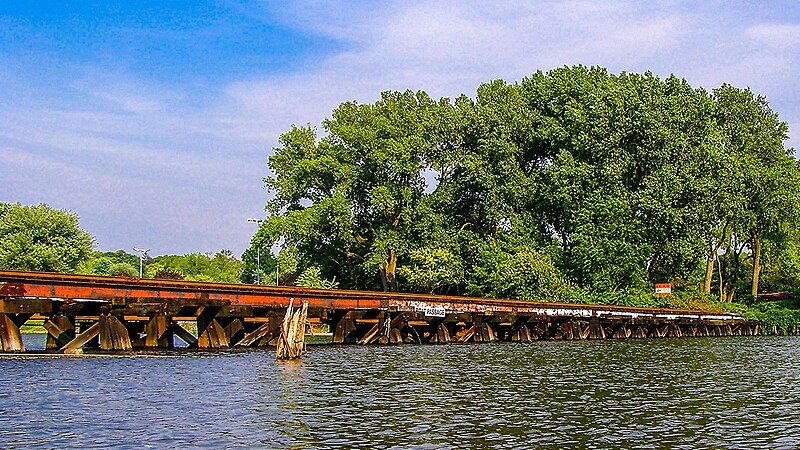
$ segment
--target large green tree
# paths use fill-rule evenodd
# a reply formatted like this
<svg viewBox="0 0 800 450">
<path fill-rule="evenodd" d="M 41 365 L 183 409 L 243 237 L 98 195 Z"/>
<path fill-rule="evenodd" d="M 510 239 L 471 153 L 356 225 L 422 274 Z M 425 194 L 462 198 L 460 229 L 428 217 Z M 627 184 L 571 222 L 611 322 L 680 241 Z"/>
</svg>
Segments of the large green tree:
<svg viewBox="0 0 800 450">
<path fill-rule="evenodd" d="M 619 291 L 650 286 L 652 282 L 676 280 L 710 293 L 716 280 L 721 298 L 729 300 L 749 276 L 752 294 L 757 293 L 763 259 L 791 267 L 792 245 L 783 241 L 797 221 L 799 167 L 783 144 L 787 128 L 761 96 L 726 85 L 710 93 L 674 76 L 663 79 L 652 74 L 610 73 L 603 68 L 577 66 L 536 73 L 516 84 L 497 80 L 479 86 L 475 95 L 435 101 L 421 92 L 386 92 L 374 104 L 343 103 L 324 124 L 321 138 L 313 127 L 294 127 L 283 135 L 268 163 L 272 174 L 266 181 L 274 196 L 267 206 L 269 216 L 253 239 L 253 246 L 283 245 L 281 271 L 296 276 L 315 267 L 323 279 L 336 279 L 343 287 L 518 297 L 570 299 L 584 291 Z"/>
<path fill-rule="evenodd" d="M 270 216 L 261 226 L 258 234 L 271 243 L 282 241 L 287 248 L 297 250 L 303 267 L 319 265 L 325 277 L 336 277 L 349 286 L 367 285 L 377 276 L 385 290 L 398 290 L 397 270 L 399 262 L 418 242 L 413 233 L 427 185 L 422 171 L 430 165 L 427 156 L 437 145 L 436 138 L 439 105 L 423 93 L 404 92 L 400 93 L 384 93 L 379 101 L 373 104 L 344 103 L 334 111 L 332 117 L 324 122 L 325 136 L 319 139 L 312 127 L 294 128 L 280 137 L 281 145 L 268 160 L 273 174 L 266 182 L 275 195 L 268 205 Z"/>
<path fill-rule="evenodd" d="M 731 174 L 735 189 L 739 190 L 738 202 L 730 203 L 738 207 L 725 235 L 726 243 L 726 254 L 731 253 L 733 257 L 729 274 L 739 275 L 736 270 L 742 266 L 742 254 L 747 250 L 747 257 L 750 261 L 750 293 L 753 298 L 758 295 L 765 239 L 783 237 L 778 231 L 786 224 L 797 226 L 800 178 L 796 162 L 792 157 L 792 150 L 785 148 L 784 142 L 788 137 L 788 127 L 769 106 L 765 97 L 757 95 L 748 89 L 741 89 L 728 85 L 724 85 L 713 92 L 717 103 L 716 118 L 725 136 L 732 162 L 731 166 L 738 169 Z M 730 280 L 727 298 L 733 298 L 734 280 Z"/>
<path fill-rule="evenodd" d="M 0 203 L 0 267 L 6 269 L 57 272 L 74 272 L 83 261 L 91 254 L 94 243 L 93 237 L 79 226 L 79 220 L 77 215 L 69 211 L 52 209 L 43 204 L 35 206 L 25 206 L 18 203 Z"/>
</svg>

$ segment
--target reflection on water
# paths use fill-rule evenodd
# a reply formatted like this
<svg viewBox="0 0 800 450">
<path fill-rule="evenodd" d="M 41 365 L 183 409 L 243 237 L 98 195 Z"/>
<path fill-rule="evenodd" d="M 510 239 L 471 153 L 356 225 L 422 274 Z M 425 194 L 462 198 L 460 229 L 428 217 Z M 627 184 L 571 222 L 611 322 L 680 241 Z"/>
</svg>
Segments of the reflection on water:
<svg viewBox="0 0 800 450">
<path fill-rule="evenodd" d="M 800 337 L 681 339 L 391 347 L 313 347 L 302 361 L 276 364 L 273 351 L 152 353 L 125 357 L 1 356 L 0 369 L 6 381 L 0 391 L 0 447 L 185 447 L 189 446 L 330 448 L 335 447 L 405 447 L 436 448 L 545 446 L 550 447 L 795 448 L 800 440 Z"/>
</svg>

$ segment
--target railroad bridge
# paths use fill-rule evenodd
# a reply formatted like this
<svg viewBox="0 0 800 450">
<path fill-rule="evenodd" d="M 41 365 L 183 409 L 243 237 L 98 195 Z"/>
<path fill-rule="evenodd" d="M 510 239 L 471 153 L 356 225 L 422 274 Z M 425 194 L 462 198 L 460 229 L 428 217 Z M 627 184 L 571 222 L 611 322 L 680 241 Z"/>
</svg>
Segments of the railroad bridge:
<svg viewBox="0 0 800 450">
<path fill-rule="evenodd" d="M 87 347 L 108 351 L 127 351 L 137 348 L 174 348 L 176 336 L 190 347 L 208 349 L 212 348 L 272 346 L 279 340 L 284 315 L 291 302 L 297 305 L 307 302 L 309 324 L 329 324 L 333 344 L 389 344 L 516 341 L 524 342 L 543 339 L 609 339 L 702 336 L 755 335 L 762 333 L 759 324 L 736 315 L 714 311 L 633 308 L 612 306 L 567 304 L 498 299 L 286 287 L 110 277 L 34 272 L 0 271 L 0 344 L 5 352 L 25 351 L 19 329 L 27 320 L 42 320 L 47 333 L 46 348 L 51 351 L 78 353 Z"/>
</svg>

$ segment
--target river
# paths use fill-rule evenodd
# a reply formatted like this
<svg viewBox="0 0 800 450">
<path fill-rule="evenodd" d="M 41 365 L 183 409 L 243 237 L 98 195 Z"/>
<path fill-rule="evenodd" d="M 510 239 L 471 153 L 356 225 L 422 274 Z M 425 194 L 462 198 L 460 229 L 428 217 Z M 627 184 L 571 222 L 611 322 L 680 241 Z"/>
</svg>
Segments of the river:
<svg viewBox="0 0 800 450">
<path fill-rule="evenodd" d="M 281 448 L 520 448 L 795 448 L 800 445 L 800 337 L 733 337 L 668 339 L 435 345 L 390 347 L 312 346 L 302 361 L 277 363 L 269 350 L 162 353 L 73 357 L 34 355 L 0 355 L 0 371 L 4 381 L 0 394 L 0 448 L 67 447 L 100 448 L 240 447 Z"/>
</svg>

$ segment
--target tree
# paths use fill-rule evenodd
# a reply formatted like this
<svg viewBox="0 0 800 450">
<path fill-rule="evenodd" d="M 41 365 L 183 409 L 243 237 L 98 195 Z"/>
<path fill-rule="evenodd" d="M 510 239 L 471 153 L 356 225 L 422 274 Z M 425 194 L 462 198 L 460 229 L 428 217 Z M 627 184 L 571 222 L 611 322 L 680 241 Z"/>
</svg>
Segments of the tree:
<svg viewBox="0 0 800 450">
<path fill-rule="evenodd" d="M 797 163 L 792 157 L 792 151 L 784 147 L 784 142 L 788 137 L 788 127 L 769 106 L 765 97 L 756 95 L 748 89 L 741 89 L 728 85 L 724 85 L 714 91 L 717 107 L 716 117 L 728 141 L 730 150 L 735 155 L 740 169 L 736 174 L 743 197 L 742 209 L 732 226 L 733 240 L 737 240 L 743 249 L 746 245 L 752 259 L 751 296 L 757 298 L 762 265 L 764 239 L 779 229 L 782 224 L 797 218 L 798 201 L 800 197 Z"/>
<path fill-rule="evenodd" d="M 152 258 L 148 264 L 146 273 L 147 277 L 177 279 L 185 279 L 195 281 L 214 282 L 235 283 L 241 280 L 244 268 L 244 264 L 239 260 L 228 250 L 222 250 L 216 253 L 191 253 L 183 255 L 163 255 Z"/>
<path fill-rule="evenodd" d="M 574 66 L 536 73 L 516 84 L 497 80 L 479 86 L 475 95 L 435 101 L 422 92 L 385 92 L 375 104 L 343 103 L 324 124 L 323 138 L 311 126 L 290 128 L 269 160 L 271 176 L 265 181 L 275 197 L 267 203 L 268 218 L 260 227 L 249 250 L 283 245 L 281 271 L 289 281 L 316 266 L 322 278 L 337 278 L 344 287 L 393 290 L 533 298 L 544 297 L 566 299 L 602 292 L 620 293 L 649 290 L 654 282 L 673 281 L 696 286 L 707 295 L 716 284 L 721 300 L 732 300 L 748 277 L 754 295 L 766 260 L 772 280 L 779 279 L 771 267 L 792 268 L 793 255 L 786 230 L 799 223 L 800 169 L 783 145 L 787 128 L 761 96 L 726 85 L 710 93 L 674 76 L 663 79 L 652 74 L 612 73 L 600 67 Z"/>
<path fill-rule="evenodd" d="M 94 238 L 88 233 L 80 228 L 77 215 L 69 211 L 52 209 L 43 203 L 37 206 L 25 206 L 18 204 L 0 203 L 0 267 L 6 269 L 57 272 L 74 272 L 82 262 L 88 258 L 94 245 Z"/>
<path fill-rule="evenodd" d="M 265 244 L 260 243 L 264 236 L 256 233 L 251 241 L 250 247 L 246 249 L 242 255 L 242 259 L 243 265 L 240 278 L 241 282 L 253 284 L 259 280 L 259 275 L 262 284 L 274 284 L 277 260 L 270 252 L 271 243 Z M 262 248 L 258 251 L 258 247 Z"/>
<path fill-rule="evenodd" d="M 296 280 L 296 285 L 304 287 L 320 289 L 337 289 L 338 284 L 335 279 L 331 280 L 324 279 L 319 268 L 315 266 L 311 266 L 304 271 Z"/>
<path fill-rule="evenodd" d="M 138 268 L 129 263 L 121 262 L 117 262 L 119 263 L 114 263 L 109 266 L 107 275 L 111 276 L 118 277 L 139 278 L 139 273 Z"/>
<path fill-rule="evenodd" d="M 121 250 L 112 252 L 103 252 L 95 251 L 85 260 L 81 263 L 77 269 L 77 273 L 108 276 L 115 276 L 116 272 L 120 272 L 119 267 L 128 266 L 135 268 L 135 276 L 138 277 L 139 257 Z M 117 266 L 116 270 L 111 268 Z"/>
<path fill-rule="evenodd" d="M 363 280 L 378 276 L 384 290 L 398 291 L 397 270 L 401 260 L 410 250 L 414 240 L 410 233 L 417 209 L 425 195 L 426 182 L 422 172 L 428 165 L 427 153 L 434 149 L 438 105 L 423 93 L 403 92 L 385 92 L 375 104 L 343 103 L 324 124 L 327 136 L 317 140 L 315 129 L 294 127 L 280 138 L 281 145 L 268 160 L 274 175 L 266 180 L 275 195 L 267 207 L 270 216 L 261 226 L 259 231 L 270 245 L 281 240 L 289 247 L 299 250 L 301 270 L 317 263 L 326 278 L 335 276 L 348 286 L 369 284 Z"/>
<path fill-rule="evenodd" d="M 699 233 L 704 222 L 703 212 L 707 201 L 704 190 L 709 178 L 702 169 L 709 151 L 720 144 L 712 123 L 713 103 L 706 92 L 693 88 L 684 80 L 672 76 L 663 81 L 650 73 L 610 75 L 605 69 L 578 66 L 537 73 L 521 82 L 521 86 L 531 120 L 530 147 L 538 150 L 542 162 L 536 190 L 541 220 L 542 239 L 553 238 L 562 249 L 562 258 L 558 265 L 581 285 L 600 290 L 614 290 L 693 274 L 704 244 Z"/>
</svg>

